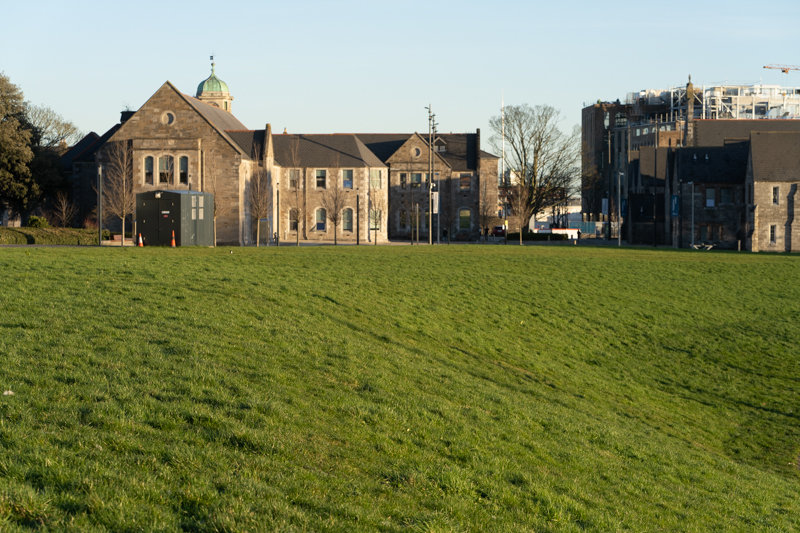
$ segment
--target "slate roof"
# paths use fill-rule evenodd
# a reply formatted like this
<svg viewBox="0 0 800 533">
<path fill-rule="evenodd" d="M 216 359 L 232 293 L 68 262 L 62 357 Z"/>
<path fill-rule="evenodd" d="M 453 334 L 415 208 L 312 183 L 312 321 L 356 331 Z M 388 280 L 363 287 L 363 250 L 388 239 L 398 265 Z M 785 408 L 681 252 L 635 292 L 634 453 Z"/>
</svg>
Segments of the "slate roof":
<svg viewBox="0 0 800 533">
<path fill-rule="evenodd" d="M 755 181 L 793 182 L 800 180 L 800 132 L 755 132 L 751 135 L 750 148 L 750 156 L 752 160 L 753 177 Z"/>
<path fill-rule="evenodd" d="M 320 134 L 300 135 L 278 134 L 273 136 L 273 149 L 276 163 L 285 168 L 297 166 L 297 162 L 293 161 L 292 151 L 295 139 L 299 139 L 298 151 L 300 162 L 299 166 L 304 167 L 330 168 L 335 167 L 385 167 L 384 163 L 354 134 Z"/>
<path fill-rule="evenodd" d="M 97 151 L 101 149 L 104 145 L 116 132 L 122 125 L 120 124 L 116 124 L 106 132 L 77 156 L 73 158 L 73 162 L 95 162 L 95 155 Z"/>
<path fill-rule="evenodd" d="M 452 171 L 457 172 L 475 171 L 477 167 L 477 135 L 470 133 L 465 134 L 437 134 L 437 138 L 445 142 L 446 151 L 436 153 L 450 165 Z M 383 161 L 385 162 L 414 134 L 357 134 L 367 147 Z M 496 155 L 480 150 L 480 157 L 487 159 L 499 159 Z M 423 139 L 427 142 L 427 134 L 420 134 Z"/>
<path fill-rule="evenodd" d="M 739 142 L 737 143 L 729 143 L 724 146 L 708 147 L 692 147 L 678 148 L 676 152 L 676 166 L 679 180 L 685 183 L 689 182 L 702 183 L 727 183 L 742 184 L 745 180 L 749 148 L 749 142 Z"/>
<path fill-rule="evenodd" d="M 247 130 L 246 126 L 239 121 L 232 113 L 221 109 L 213 105 L 203 102 L 196 98 L 188 95 L 183 95 L 189 104 L 193 107 L 205 118 L 217 128 L 222 131 L 229 130 Z"/>
<path fill-rule="evenodd" d="M 728 138 L 749 139 L 752 131 L 800 131 L 800 120 L 772 119 L 748 120 L 719 119 L 717 120 L 695 120 L 694 146 L 722 146 Z"/>
<path fill-rule="evenodd" d="M 247 154 L 251 159 L 258 150 L 263 150 L 264 144 L 265 130 L 229 130 L 224 132 L 239 146 L 243 153 Z"/>
<path fill-rule="evenodd" d="M 90 132 L 74 145 L 61 155 L 60 161 L 64 169 L 68 169 L 71 167 L 73 160 L 85 150 L 96 142 L 100 137 L 94 132 Z"/>
</svg>

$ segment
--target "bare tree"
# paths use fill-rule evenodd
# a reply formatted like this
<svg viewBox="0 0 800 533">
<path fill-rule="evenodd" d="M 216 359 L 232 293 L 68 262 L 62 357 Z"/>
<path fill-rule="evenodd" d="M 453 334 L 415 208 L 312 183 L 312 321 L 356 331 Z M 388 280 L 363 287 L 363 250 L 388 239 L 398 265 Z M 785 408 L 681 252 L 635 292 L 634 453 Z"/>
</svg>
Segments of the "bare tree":
<svg viewBox="0 0 800 533">
<path fill-rule="evenodd" d="M 329 178 L 329 185 L 322 194 L 321 199 L 321 203 L 326 212 L 326 216 L 334 228 L 334 244 L 338 245 L 337 235 L 338 231 L 338 226 L 342 219 L 344 209 L 347 203 L 347 192 L 343 189 L 339 175 L 338 158 L 334 162 L 334 167 L 329 169 L 328 174 Z"/>
<path fill-rule="evenodd" d="M 489 193 L 492 187 L 496 188 L 496 185 L 490 185 L 487 173 L 485 171 L 479 173 L 479 208 L 478 212 L 481 229 L 484 236 L 484 242 L 487 242 L 488 236 L 488 228 L 495 223 L 497 218 L 496 213 L 496 204 L 494 196 Z"/>
<path fill-rule="evenodd" d="M 34 130 L 35 142 L 39 148 L 56 149 L 60 152 L 67 147 L 72 145 L 79 141 L 83 136 L 82 132 L 72 123 L 66 120 L 55 111 L 45 106 L 27 105 L 26 115 Z"/>
<path fill-rule="evenodd" d="M 213 207 L 214 245 L 216 247 L 217 239 L 217 218 L 225 214 L 228 209 L 226 205 L 218 199 L 221 191 L 221 186 L 219 182 L 220 176 L 220 167 L 219 158 L 215 152 L 209 151 L 204 161 L 204 181 L 203 185 L 204 191 L 214 195 Z"/>
<path fill-rule="evenodd" d="M 77 207 L 69 200 L 69 195 L 64 191 L 59 191 L 53 203 L 52 216 L 56 223 L 60 227 L 66 227 L 70 226 L 78 211 Z"/>
<path fill-rule="evenodd" d="M 523 228 L 529 224 L 530 219 L 533 215 L 532 188 L 519 179 L 514 185 L 507 188 L 506 193 L 507 200 L 514 218 L 518 225 L 520 245 L 522 243 L 522 238 Z"/>
<path fill-rule="evenodd" d="M 125 227 L 125 218 L 135 211 L 135 195 L 133 189 L 133 157 L 129 141 L 119 141 L 108 144 L 110 145 L 106 153 L 108 160 L 104 176 L 103 191 L 103 210 L 104 218 L 117 217 L 121 219 L 122 227 L 122 236 L 121 245 L 124 245 Z"/>
<path fill-rule="evenodd" d="M 297 227 L 296 234 L 296 244 L 299 248 L 300 238 L 300 225 L 302 220 L 303 227 L 304 239 L 307 239 L 306 230 L 308 210 L 305 195 L 306 188 L 305 183 L 305 168 L 301 168 L 302 162 L 300 155 L 300 136 L 294 136 L 290 149 L 289 157 L 292 168 L 289 169 L 290 174 L 289 179 L 289 201 L 290 211 L 289 213 L 290 223 L 296 223 Z M 296 175 L 291 175 L 294 171 Z"/>
<path fill-rule="evenodd" d="M 272 189 L 271 178 L 266 168 L 259 163 L 257 158 L 253 164 L 253 169 L 246 195 L 248 212 L 255 221 L 256 225 L 256 247 L 260 246 L 260 220 L 265 217 L 269 216 L 271 209 Z"/>
<path fill-rule="evenodd" d="M 370 229 L 374 230 L 374 244 L 377 245 L 377 234 L 379 230 L 382 219 L 382 214 L 386 208 L 386 202 L 382 194 L 381 178 L 373 179 L 371 173 L 368 177 L 369 197 L 369 214 L 368 219 Z"/>
<path fill-rule="evenodd" d="M 505 141 L 506 167 L 516 173 L 519 181 L 530 190 L 523 195 L 516 191 L 512 191 L 515 203 L 522 196 L 526 197 L 530 203 L 531 217 L 548 208 L 555 197 L 553 193 L 556 189 L 573 190 L 580 174 L 580 128 L 576 126 L 569 135 L 563 133 L 559 127 L 562 118 L 560 112 L 551 106 L 545 105 L 531 107 L 524 103 L 520 106 L 509 106 L 505 108 Z M 500 116 L 490 118 L 490 127 L 495 134 L 490 139 L 491 146 L 499 152 L 501 143 L 502 120 Z"/>
</svg>

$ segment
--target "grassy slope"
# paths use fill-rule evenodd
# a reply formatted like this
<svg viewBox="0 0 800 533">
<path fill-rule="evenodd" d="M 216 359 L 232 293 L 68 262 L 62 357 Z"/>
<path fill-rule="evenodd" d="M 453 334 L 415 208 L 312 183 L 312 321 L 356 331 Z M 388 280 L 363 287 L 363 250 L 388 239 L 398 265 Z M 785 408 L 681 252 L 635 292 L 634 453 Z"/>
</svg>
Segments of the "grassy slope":
<svg viewBox="0 0 800 533">
<path fill-rule="evenodd" d="M 449 246 L 436 248 L 388 247 L 229 249 L 0 249 L 4 282 L 0 289 L 0 387 L 17 393 L 0 398 L 0 529 L 44 525 L 51 529 L 237 531 L 615 531 L 784 531 L 800 528 L 799 424 L 800 257 L 558 247 Z"/>
</svg>

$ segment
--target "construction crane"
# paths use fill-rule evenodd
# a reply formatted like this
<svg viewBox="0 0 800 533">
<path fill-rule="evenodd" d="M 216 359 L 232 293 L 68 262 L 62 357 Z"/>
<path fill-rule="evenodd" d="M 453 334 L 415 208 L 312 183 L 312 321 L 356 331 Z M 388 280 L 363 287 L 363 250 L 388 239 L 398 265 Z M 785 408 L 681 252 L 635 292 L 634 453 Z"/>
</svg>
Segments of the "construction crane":
<svg viewBox="0 0 800 533">
<path fill-rule="evenodd" d="M 794 65 L 784 65 L 771 64 L 763 67 L 763 68 L 768 69 L 774 69 L 781 70 L 783 73 L 788 74 L 790 70 L 800 70 L 800 66 Z"/>
</svg>

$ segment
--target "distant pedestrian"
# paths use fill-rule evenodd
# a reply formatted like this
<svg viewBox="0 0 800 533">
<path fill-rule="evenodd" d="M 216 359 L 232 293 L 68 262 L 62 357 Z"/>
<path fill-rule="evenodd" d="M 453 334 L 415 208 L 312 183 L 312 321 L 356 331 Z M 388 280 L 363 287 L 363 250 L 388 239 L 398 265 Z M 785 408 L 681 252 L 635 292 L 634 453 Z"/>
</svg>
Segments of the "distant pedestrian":
<svg viewBox="0 0 800 533">
<path fill-rule="evenodd" d="M 577 232 L 577 239 L 580 240 L 581 236 L 581 232 L 579 228 Z"/>
<path fill-rule="evenodd" d="M 447 229 L 443 229 L 442 234 L 443 232 L 443 239 L 447 242 L 449 243 L 448 238 L 448 233 Z"/>
</svg>

